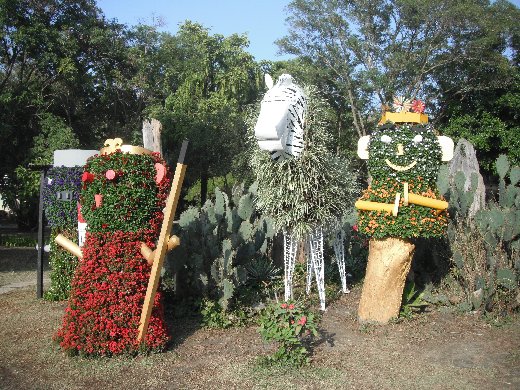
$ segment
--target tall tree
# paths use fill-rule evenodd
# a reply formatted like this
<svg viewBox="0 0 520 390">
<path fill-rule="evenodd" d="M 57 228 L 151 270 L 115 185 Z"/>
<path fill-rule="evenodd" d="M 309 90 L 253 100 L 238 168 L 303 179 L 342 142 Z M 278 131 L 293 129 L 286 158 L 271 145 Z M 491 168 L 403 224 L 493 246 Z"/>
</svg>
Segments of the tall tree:
<svg viewBox="0 0 520 390">
<path fill-rule="evenodd" d="M 366 121 L 377 119 L 377 106 L 389 102 L 393 94 L 423 99 L 430 103 L 430 109 L 440 114 L 442 109 L 435 105 L 447 89 L 441 83 L 449 79 L 459 87 L 459 93 L 468 93 L 474 88 L 482 88 L 490 83 L 508 85 L 509 77 L 462 79 L 457 82 L 460 69 L 468 70 L 473 67 L 483 70 L 489 65 L 496 69 L 506 69 L 509 63 L 502 53 L 510 45 L 508 28 L 496 20 L 515 20 L 517 8 L 502 0 L 494 3 L 484 0 L 464 0 L 456 2 L 449 0 L 295 0 L 288 5 L 289 35 L 277 41 L 282 51 L 304 57 L 318 66 L 329 70 L 335 90 L 347 98 L 354 128 L 360 136 L 366 133 Z"/>
<path fill-rule="evenodd" d="M 245 36 L 236 34 L 225 37 L 219 34 L 211 35 L 208 30 L 199 24 L 188 21 L 179 27 L 178 33 L 174 36 L 165 36 L 161 46 L 162 58 L 171 57 L 170 62 L 164 63 L 165 85 L 168 95 L 160 105 L 156 105 L 149 111 L 163 123 L 165 150 L 175 150 L 184 137 L 190 139 L 190 176 L 201 180 L 201 202 L 205 203 L 208 177 L 224 175 L 230 171 L 234 156 L 245 147 L 244 140 L 247 131 L 244 121 L 244 107 L 257 99 L 261 76 L 258 66 L 246 49 L 249 43 Z"/>
<path fill-rule="evenodd" d="M 33 147 L 35 140 L 43 133 L 51 117 L 58 128 L 70 128 L 83 147 L 98 146 L 99 140 L 112 133 L 121 134 L 120 130 L 127 130 L 134 111 L 127 108 L 132 92 L 123 82 L 130 67 L 126 60 L 126 40 L 124 26 L 106 21 L 93 0 L 0 0 L 0 103 L 0 136 L 3 141 L 0 156 L 0 190 L 12 209 L 18 209 L 17 204 L 13 202 L 23 194 L 34 196 L 38 188 L 31 185 L 32 181 L 20 174 L 21 167 L 41 157 Z M 67 147 L 66 144 L 53 144 L 48 147 Z"/>
<path fill-rule="evenodd" d="M 520 164 L 520 141 L 518 137 L 520 130 L 519 120 L 520 116 L 520 26 L 520 9 L 505 1 L 498 1 L 489 10 L 491 17 L 488 21 L 488 29 L 493 30 L 495 34 L 485 34 L 480 31 L 475 32 L 474 44 L 486 47 L 493 56 L 498 57 L 496 61 L 475 61 L 464 64 L 455 63 L 440 70 L 438 89 L 439 94 L 437 122 L 442 131 L 456 139 L 464 137 L 475 145 L 480 165 L 487 174 L 495 173 L 495 161 L 499 154 L 506 154 L 514 164 Z"/>
</svg>

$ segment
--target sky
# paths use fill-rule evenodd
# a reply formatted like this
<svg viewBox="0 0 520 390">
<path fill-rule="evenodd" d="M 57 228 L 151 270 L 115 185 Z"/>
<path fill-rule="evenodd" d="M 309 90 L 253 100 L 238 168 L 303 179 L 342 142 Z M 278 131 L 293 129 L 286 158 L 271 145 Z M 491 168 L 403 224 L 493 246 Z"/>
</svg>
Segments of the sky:
<svg viewBox="0 0 520 390">
<path fill-rule="evenodd" d="M 131 26 L 141 23 L 152 25 L 154 20 L 162 19 L 166 25 L 159 30 L 176 33 L 178 25 L 186 20 L 197 22 L 210 29 L 210 33 L 228 36 L 234 33 L 246 33 L 250 41 L 248 51 L 258 60 L 283 60 L 291 57 L 286 55 L 282 56 L 277 55 L 278 47 L 274 44 L 275 40 L 283 37 L 288 32 L 285 23 L 286 14 L 284 9 L 290 0 L 148 0 L 97 0 L 97 4 L 108 19 L 116 19 L 121 23 Z"/>
<path fill-rule="evenodd" d="M 160 18 L 166 24 L 160 30 L 175 34 L 178 25 L 186 20 L 197 22 L 210 29 L 210 33 L 228 36 L 234 33 L 246 33 L 250 41 L 248 51 L 258 60 L 280 60 L 292 58 L 288 55 L 278 56 L 278 48 L 273 42 L 287 34 L 287 27 L 285 20 L 287 16 L 285 9 L 290 0 L 146 0 L 97 0 L 97 4 L 108 19 L 116 19 L 121 23 L 131 26 L 141 23 L 153 25 L 155 20 Z M 515 6 L 520 7 L 520 0 L 510 0 Z"/>
</svg>

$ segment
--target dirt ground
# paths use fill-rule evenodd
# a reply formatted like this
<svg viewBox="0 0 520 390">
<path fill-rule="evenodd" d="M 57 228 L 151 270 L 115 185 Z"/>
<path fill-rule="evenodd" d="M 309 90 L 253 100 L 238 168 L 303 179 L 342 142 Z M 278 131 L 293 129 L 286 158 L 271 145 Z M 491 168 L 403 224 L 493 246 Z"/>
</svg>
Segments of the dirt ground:
<svg viewBox="0 0 520 390">
<path fill-rule="evenodd" d="M 361 286 L 331 304 L 322 317 L 321 336 L 314 347 L 313 360 L 310 366 L 299 369 L 263 368 L 256 364 L 256 357 L 271 352 L 272 346 L 264 345 L 255 327 L 234 328 L 225 330 L 201 329 L 198 319 L 193 317 L 169 318 L 173 342 L 165 353 L 148 356 L 89 359 L 65 356 L 52 342 L 52 336 L 59 326 L 66 304 L 48 302 L 36 299 L 34 286 L 19 289 L 0 295 L 0 389 L 147 389 L 291 389 L 520 389 L 520 318 L 514 317 L 501 326 L 491 325 L 475 314 L 460 314 L 432 308 L 425 313 L 384 326 L 359 325 L 356 318 Z M 11 256 L 35 256 L 34 250 L 25 254 L 13 249 L 0 249 L 0 283 L 4 284 L 11 280 L 35 277 L 32 263 L 14 270 Z"/>
</svg>

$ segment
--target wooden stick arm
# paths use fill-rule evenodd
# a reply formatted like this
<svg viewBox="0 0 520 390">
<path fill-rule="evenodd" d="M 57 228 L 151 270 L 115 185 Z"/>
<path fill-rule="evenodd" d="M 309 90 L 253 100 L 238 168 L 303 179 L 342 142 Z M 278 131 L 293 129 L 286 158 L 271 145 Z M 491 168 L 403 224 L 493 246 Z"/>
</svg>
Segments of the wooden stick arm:
<svg viewBox="0 0 520 390">
<path fill-rule="evenodd" d="M 448 208 L 448 202 L 442 200 L 434 199 L 410 193 L 409 192 L 408 197 L 409 203 L 415 204 L 435 209 L 440 210 L 444 210 Z"/>
<path fill-rule="evenodd" d="M 392 213 L 394 209 L 394 204 L 390 204 L 377 202 L 359 200 L 355 202 L 355 206 L 356 208 L 361 210 L 378 211 L 384 211 L 388 213 Z"/>
<path fill-rule="evenodd" d="M 67 251 L 81 260 L 83 257 L 82 251 L 80 247 L 76 244 L 61 234 L 58 234 L 55 238 L 55 242 L 62 247 Z"/>
<path fill-rule="evenodd" d="M 145 243 L 141 243 L 141 253 L 143 256 L 147 261 L 148 265 L 152 265 L 154 260 L 155 254 L 155 250 L 150 249 Z M 171 250 L 180 245 L 180 239 L 176 235 L 172 235 L 169 239 L 167 245 L 167 252 L 171 251 Z"/>
<path fill-rule="evenodd" d="M 173 240 L 170 236 L 172 224 L 180 194 L 186 168 L 183 162 L 185 157 L 188 141 L 184 141 L 181 147 L 179 158 L 175 172 L 171 189 L 166 202 L 166 206 L 164 210 L 164 218 L 156 249 L 151 257 L 152 261 L 152 267 L 144 302 L 139 325 L 137 340 L 138 343 L 142 342 L 146 336 L 153 306 L 154 298 L 158 288 L 161 270 L 167 248 L 170 246 L 170 241 L 172 241 L 172 248 L 181 242 L 177 237 Z"/>
</svg>

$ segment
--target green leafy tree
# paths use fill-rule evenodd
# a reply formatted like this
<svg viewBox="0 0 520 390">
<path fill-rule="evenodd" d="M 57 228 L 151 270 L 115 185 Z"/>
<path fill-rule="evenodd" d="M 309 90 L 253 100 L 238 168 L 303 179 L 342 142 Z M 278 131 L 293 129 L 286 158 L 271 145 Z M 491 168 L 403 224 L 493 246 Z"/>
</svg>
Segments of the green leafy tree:
<svg viewBox="0 0 520 390">
<path fill-rule="evenodd" d="M 277 42 L 283 52 L 298 55 L 320 68 L 326 69 L 330 76 L 330 90 L 326 93 L 345 96 L 351 113 L 352 124 L 359 136 L 365 135 L 368 123 L 379 119 L 376 112 L 379 104 L 386 104 L 394 94 L 423 98 L 430 103 L 431 113 L 440 115 L 444 108 L 434 105 L 446 94 L 457 94 L 461 98 L 472 91 L 497 85 L 506 86 L 511 80 L 507 71 L 509 62 L 503 52 L 508 48 L 517 50 L 517 36 L 511 33 L 511 26 L 518 17 L 518 8 L 505 1 L 490 2 L 475 0 L 454 1 L 438 0 L 429 1 L 401 0 L 369 0 L 343 1 L 293 0 L 288 7 L 289 34 Z M 496 71 L 493 77 L 483 77 L 490 68 Z"/>
<path fill-rule="evenodd" d="M 132 68 L 127 60 L 126 30 L 119 24 L 106 21 L 93 0 L 0 0 L 0 31 L 2 42 L 0 49 L 0 135 L 4 141 L 0 155 L 0 190 L 12 209 L 31 215 L 33 209 L 23 211 L 26 202 L 21 199 L 27 194 L 34 194 L 34 183 L 25 167 L 28 163 L 45 160 L 49 162 L 55 147 L 65 148 L 77 146 L 77 140 L 84 147 L 98 147 L 100 139 L 115 135 L 124 136 L 136 121 L 131 86 L 124 82 Z M 57 139 L 45 141 L 48 126 L 57 126 L 55 130 L 69 128 L 76 140 L 74 144 L 66 144 Z"/>
<path fill-rule="evenodd" d="M 520 67 L 516 66 L 512 71 L 516 73 L 512 83 L 505 88 L 492 88 L 476 91 L 459 100 L 456 96 L 445 97 L 446 115 L 439 125 L 444 133 L 451 136 L 457 141 L 460 137 L 468 140 L 475 146 L 480 166 L 486 174 L 496 174 L 495 161 L 498 155 L 505 154 L 513 164 L 520 164 L 520 141 L 518 137 L 520 133 Z"/>
<path fill-rule="evenodd" d="M 40 176 L 39 172 L 33 171 L 25 165 L 20 165 L 14 169 L 14 173 L 10 178 L 10 185 L 4 192 L 8 206 L 16 213 L 19 227 L 25 229 L 35 226 L 37 219 L 37 213 L 39 201 Z M 28 151 L 28 155 L 26 161 L 33 164 L 45 165 L 52 164 L 54 150 L 63 149 L 74 148 L 78 147 L 78 140 L 70 127 L 66 126 L 62 119 L 51 114 L 45 114 L 40 120 L 41 132 L 34 139 L 34 146 Z"/>
<path fill-rule="evenodd" d="M 165 150 L 175 150 L 184 137 L 190 139 L 190 167 L 188 180 L 193 182 L 199 179 L 201 184 L 201 203 L 205 203 L 208 179 L 213 176 L 223 176 L 231 170 L 233 159 L 245 146 L 246 127 L 244 121 L 244 107 L 256 100 L 261 77 L 258 65 L 254 61 L 252 56 L 245 50 L 249 43 L 245 36 L 234 34 L 228 37 L 217 34 L 211 35 L 207 29 L 200 25 L 188 21 L 179 27 L 178 33 L 174 36 L 164 36 L 160 49 L 162 58 L 169 56 L 173 59 L 165 65 L 165 87 L 168 92 L 164 102 L 160 102 L 150 109 L 150 113 L 163 122 Z"/>
</svg>

